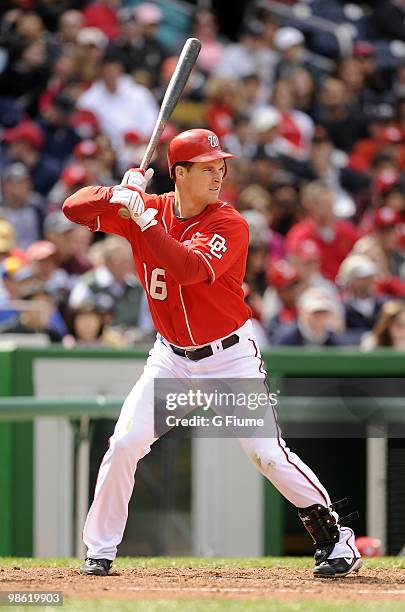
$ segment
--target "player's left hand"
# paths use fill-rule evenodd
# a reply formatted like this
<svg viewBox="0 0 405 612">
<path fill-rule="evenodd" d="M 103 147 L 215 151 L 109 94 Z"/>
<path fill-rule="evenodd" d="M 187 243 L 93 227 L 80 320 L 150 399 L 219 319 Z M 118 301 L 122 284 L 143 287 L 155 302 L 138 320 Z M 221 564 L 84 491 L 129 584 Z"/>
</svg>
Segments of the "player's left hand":
<svg viewBox="0 0 405 612">
<path fill-rule="evenodd" d="M 112 191 L 112 195 L 110 199 L 110 204 L 119 204 L 126 208 L 129 212 L 131 219 L 136 222 L 138 218 L 145 210 L 145 206 L 142 197 L 138 191 L 119 185 L 114 187 Z"/>
<path fill-rule="evenodd" d="M 153 176 L 154 172 L 153 168 L 149 168 L 145 171 L 139 168 L 131 168 L 126 171 L 123 178 L 121 182 L 121 186 L 131 187 L 136 189 L 140 191 L 145 191 L 147 185 Z"/>
<path fill-rule="evenodd" d="M 142 232 L 157 224 L 157 220 L 155 218 L 158 212 L 155 208 L 145 208 L 145 206 L 141 195 L 138 191 L 122 186 L 115 186 L 112 191 L 112 195 L 110 199 L 110 204 L 119 204 L 128 210 L 131 218 L 140 228 Z"/>
</svg>

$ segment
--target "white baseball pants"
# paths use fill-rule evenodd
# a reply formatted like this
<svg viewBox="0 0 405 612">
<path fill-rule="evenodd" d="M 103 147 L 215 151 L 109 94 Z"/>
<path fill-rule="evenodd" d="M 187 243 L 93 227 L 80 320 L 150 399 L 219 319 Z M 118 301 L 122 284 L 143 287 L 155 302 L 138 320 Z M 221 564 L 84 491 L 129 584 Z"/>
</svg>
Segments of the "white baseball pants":
<svg viewBox="0 0 405 612">
<path fill-rule="evenodd" d="M 250 319 L 236 332 L 240 339 L 239 343 L 225 350 L 219 350 L 208 358 L 195 362 L 175 354 L 169 346 L 158 339 L 151 350 L 142 375 L 129 394 L 124 403 L 107 451 L 100 466 L 93 502 L 88 513 L 83 532 L 83 539 L 88 549 L 87 557 L 114 559 L 123 536 L 128 514 L 128 505 L 134 488 L 134 477 L 138 462 L 147 454 L 156 438 L 154 432 L 154 379 L 161 378 L 248 378 L 265 379 L 265 373 Z M 310 468 L 295 454 L 288 449 L 277 424 L 275 412 L 271 411 L 270 417 L 274 422 L 275 435 L 269 438 L 239 438 L 240 444 L 262 474 L 296 507 L 303 508 L 316 504 L 327 506 L 331 503 L 328 493 Z M 340 539 L 329 558 L 361 556 L 354 544 L 354 532 L 347 527 L 340 527 Z"/>
</svg>

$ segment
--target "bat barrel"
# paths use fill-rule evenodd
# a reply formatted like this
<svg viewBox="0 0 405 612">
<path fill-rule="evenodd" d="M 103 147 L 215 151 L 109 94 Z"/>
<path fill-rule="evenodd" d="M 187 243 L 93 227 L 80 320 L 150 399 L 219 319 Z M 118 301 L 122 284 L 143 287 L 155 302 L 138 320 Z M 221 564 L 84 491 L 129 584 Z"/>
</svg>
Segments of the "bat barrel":
<svg viewBox="0 0 405 612">
<path fill-rule="evenodd" d="M 170 80 L 161 105 L 160 111 L 146 150 L 140 165 L 141 170 L 146 171 L 166 125 L 176 105 L 180 98 L 192 70 L 195 64 L 201 48 L 201 43 L 199 39 L 195 38 L 188 38 L 185 43 L 173 74 Z M 129 215 L 127 209 L 123 207 L 119 209 L 119 215 L 127 219 Z"/>
</svg>

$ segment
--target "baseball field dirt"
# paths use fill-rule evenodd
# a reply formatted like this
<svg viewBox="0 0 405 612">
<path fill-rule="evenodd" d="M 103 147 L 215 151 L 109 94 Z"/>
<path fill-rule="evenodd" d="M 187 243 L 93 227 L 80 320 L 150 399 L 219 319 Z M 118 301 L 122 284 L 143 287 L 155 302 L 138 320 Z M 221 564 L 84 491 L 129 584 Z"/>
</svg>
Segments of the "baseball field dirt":
<svg viewBox="0 0 405 612">
<path fill-rule="evenodd" d="M 80 576 L 77 560 L 0 559 L 0 591 L 62 591 L 65 599 L 64 610 L 88 610 L 92 609 L 156 611 L 161 610 L 190 610 L 194 612 L 214 610 L 295 610 L 379 610 L 405 610 L 405 558 L 390 558 L 366 560 L 361 573 L 338 580 L 313 579 L 310 559 L 276 558 L 252 559 L 119 559 L 109 577 Z"/>
</svg>

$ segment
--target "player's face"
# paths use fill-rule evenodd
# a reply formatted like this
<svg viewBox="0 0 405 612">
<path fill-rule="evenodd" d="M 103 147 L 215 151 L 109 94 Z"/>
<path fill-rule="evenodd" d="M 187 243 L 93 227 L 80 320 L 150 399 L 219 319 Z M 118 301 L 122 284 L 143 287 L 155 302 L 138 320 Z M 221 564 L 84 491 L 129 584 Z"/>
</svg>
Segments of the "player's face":
<svg viewBox="0 0 405 612">
<path fill-rule="evenodd" d="M 192 165 L 185 176 L 186 186 L 192 201 L 203 204 L 208 204 L 216 202 L 218 200 L 223 178 L 225 173 L 225 163 L 223 159 L 206 162 L 197 162 Z"/>
</svg>

